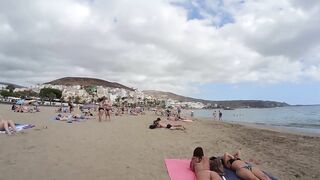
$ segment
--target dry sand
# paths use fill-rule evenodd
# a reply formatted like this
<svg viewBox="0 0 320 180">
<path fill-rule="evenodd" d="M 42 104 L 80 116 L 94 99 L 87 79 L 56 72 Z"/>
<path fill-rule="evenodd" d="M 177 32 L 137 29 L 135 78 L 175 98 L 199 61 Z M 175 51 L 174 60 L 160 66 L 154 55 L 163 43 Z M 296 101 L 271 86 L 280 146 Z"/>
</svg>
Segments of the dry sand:
<svg viewBox="0 0 320 180">
<path fill-rule="evenodd" d="M 141 116 L 131 116 L 113 117 L 111 122 L 99 122 L 95 119 L 71 124 L 52 120 L 54 113 L 53 108 L 41 107 L 42 112 L 33 114 L 25 113 L 15 113 L 10 111 L 10 105 L 0 105 L 0 114 L 19 123 L 29 123 L 36 124 L 35 128 L 26 130 L 14 136 L 0 134 L 0 179 L 22 180 L 66 180 L 70 179 L 83 180 L 109 179 L 148 180 L 165 180 L 169 179 L 164 163 L 164 158 L 189 158 L 196 146 L 202 146 L 208 156 L 221 154 L 226 151 L 230 152 L 241 148 L 243 158 L 276 176 L 280 179 L 320 179 L 320 138 L 316 137 L 290 134 L 277 132 L 239 125 L 218 122 L 214 121 L 198 120 L 192 123 L 182 123 L 187 128 L 186 132 L 163 129 L 149 130 L 148 126 L 156 117 L 152 114 Z"/>
</svg>

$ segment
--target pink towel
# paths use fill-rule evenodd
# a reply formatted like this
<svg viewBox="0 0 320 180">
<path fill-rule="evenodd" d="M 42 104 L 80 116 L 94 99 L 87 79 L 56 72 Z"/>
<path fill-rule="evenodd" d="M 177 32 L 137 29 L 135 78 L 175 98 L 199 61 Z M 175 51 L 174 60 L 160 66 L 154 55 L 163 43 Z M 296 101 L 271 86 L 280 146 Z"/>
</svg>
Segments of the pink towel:
<svg viewBox="0 0 320 180">
<path fill-rule="evenodd" d="M 190 160 L 186 159 L 165 159 L 165 163 L 167 167 L 168 173 L 170 177 L 171 180 L 196 180 L 194 173 L 191 171 L 190 166 Z"/>
</svg>

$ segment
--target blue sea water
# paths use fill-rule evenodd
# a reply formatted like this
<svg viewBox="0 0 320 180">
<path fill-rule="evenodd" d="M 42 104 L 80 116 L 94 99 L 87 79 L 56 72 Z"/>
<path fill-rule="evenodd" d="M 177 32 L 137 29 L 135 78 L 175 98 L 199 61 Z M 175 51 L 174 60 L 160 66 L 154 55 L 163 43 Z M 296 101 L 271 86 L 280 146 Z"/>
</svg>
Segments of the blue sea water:
<svg viewBox="0 0 320 180">
<path fill-rule="evenodd" d="M 287 106 L 289 107 L 267 108 L 250 108 L 230 110 L 221 110 L 223 114 L 222 117 L 223 121 L 239 123 L 248 123 L 273 126 L 280 127 L 293 131 L 320 134 L 320 106 Z M 205 109 L 199 110 L 194 110 L 194 116 L 201 118 L 208 118 L 213 119 L 213 112 L 216 111 L 218 112 L 218 109 L 209 110 Z"/>
</svg>

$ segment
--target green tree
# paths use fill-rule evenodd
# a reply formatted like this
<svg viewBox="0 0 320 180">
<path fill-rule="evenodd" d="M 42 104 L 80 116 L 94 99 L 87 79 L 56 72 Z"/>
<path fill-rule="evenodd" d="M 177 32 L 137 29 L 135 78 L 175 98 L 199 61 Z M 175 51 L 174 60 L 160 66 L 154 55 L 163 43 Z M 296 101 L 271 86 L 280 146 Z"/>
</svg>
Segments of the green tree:
<svg viewBox="0 0 320 180">
<path fill-rule="evenodd" d="M 5 90 L 2 90 L 0 93 L 1 96 L 6 97 L 13 96 L 13 93 L 10 92 Z"/>
<path fill-rule="evenodd" d="M 43 99 L 51 101 L 50 102 L 50 106 L 51 104 L 52 100 L 58 98 L 59 100 L 62 96 L 62 92 L 61 91 L 57 89 L 48 88 L 44 88 L 40 90 L 39 96 Z"/>
<path fill-rule="evenodd" d="M 13 92 L 15 88 L 12 84 L 8 84 L 10 85 L 7 85 L 6 89 L 8 89 L 10 93 L 14 93 Z"/>
</svg>

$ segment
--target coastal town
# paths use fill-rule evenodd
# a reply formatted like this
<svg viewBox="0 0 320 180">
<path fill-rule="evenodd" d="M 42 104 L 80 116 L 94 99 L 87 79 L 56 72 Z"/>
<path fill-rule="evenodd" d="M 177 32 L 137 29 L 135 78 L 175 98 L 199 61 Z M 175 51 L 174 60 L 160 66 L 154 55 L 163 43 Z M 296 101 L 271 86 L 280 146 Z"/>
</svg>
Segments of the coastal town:
<svg viewBox="0 0 320 180">
<path fill-rule="evenodd" d="M 0 96 L 1 102 L 10 102 L 17 101 L 20 99 L 26 98 L 34 100 L 38 100 L 40 105 L 55 105 L 60 106 L 61 102 L 64 103 L 71 102 L 77 104 L 84 104 L 97 103 L 99 98 L 106 97 L 114 103 L 119 104 L 125 104 L 130 106 L 141 105 L 139 106 L 157 107 L 170 107 L 179 106 L 184 108 L 197 109 L 201 109 L 209 105 L 201 102 L 185 102 L 176 100 L 166 97 L 156 98 L 152 96 L 144 94 L 143 92 L 136 89 L 115 88 L 111 87 L 99 86 L 92 85 L 88 86 L 76 85 L 62 85 L 50 84 L 46 83 L 44 84 L 40 84 L 28 87 L 16 87 L 11 91 L 14 93 L 33 92 L 28 94 L 39 95 L 42 89 L 55 89 L 61 91 L 61 97 L 57 98 L 58 97 L 52 97 L 53 104 L 48 101 L 49 98 L 43 98 L 47 101 L 40 101 L 44 99 L 42 99 L 38 96 L 23 97 L 3 96 L 4 92 Z M 10 85 L 0 84 L 0 90 L 8 92 L 10 91 Z"/>
</svg>

